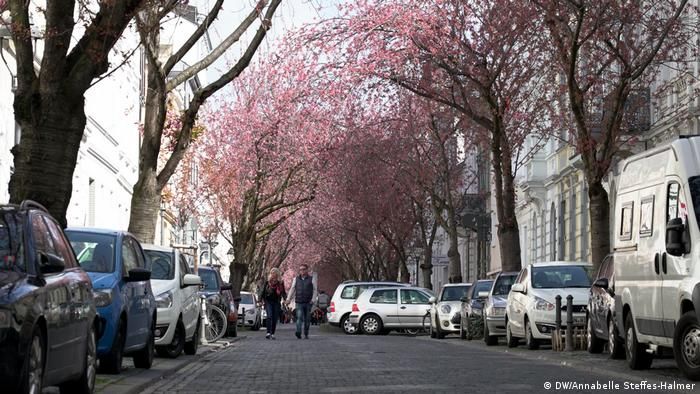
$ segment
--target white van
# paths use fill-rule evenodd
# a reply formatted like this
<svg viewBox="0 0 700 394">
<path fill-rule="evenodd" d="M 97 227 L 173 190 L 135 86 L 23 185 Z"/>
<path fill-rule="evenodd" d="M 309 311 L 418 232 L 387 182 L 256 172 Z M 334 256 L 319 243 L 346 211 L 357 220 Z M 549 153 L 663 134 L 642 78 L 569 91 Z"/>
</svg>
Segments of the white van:
<svg viewBox="0 0 700 394">
<path fill-rule="evenodd" d="M 615 261 L 616 293 L 616 323 L 625 340 L 627 361 L 632 369 L 650 368 L 653 354 L 663 353 L 663 349 L 673 349 L 677 365 L 689 379 L 700 380 L 700 245 L 700 232 L 698 216 L 700 212 L 700 137 L 688 137 L 677 140 L 670 144 L 630 157 L 619 164 L 616 180 L 613 210 L 612 246 Z"/>
</svg>

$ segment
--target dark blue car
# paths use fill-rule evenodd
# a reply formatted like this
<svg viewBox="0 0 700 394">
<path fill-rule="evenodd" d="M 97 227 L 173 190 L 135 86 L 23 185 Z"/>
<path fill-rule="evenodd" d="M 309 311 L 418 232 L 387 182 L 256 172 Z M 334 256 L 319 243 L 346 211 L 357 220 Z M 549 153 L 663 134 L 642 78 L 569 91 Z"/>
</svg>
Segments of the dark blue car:
<svg viewBox="0 0 700 394">
<path fill-rule="evenodd" d="M 97 354 L 100 360 L 100 370 L 109 373 L 120 373 L 123 355 L 133 356 L 135 367 L 149 369 L 152 365 L 154 350 L 154 333 L 156 318 L 156 304 L 150 282 L 151 271 L 147 265 L 147 259 L 140 244 L 135 237 L 127 232 L 111 230 L 74 228 L 65 230 L 81 267 L 87 271 L 93 283 L 96 304 L 99 315 L 105 320 L 104 332 L 98 343 Z"/>
<path fill-rule="evenodd" d="M 20 205 L 0 205 L 0 391 L 5 392 L 39 393 L 43 386 L 59 385 L 62 392 L 81 393 L 91 393 L 94 389 L 96 369 L 96 338 L 100 329 L 97 318 L 90 279 L 85 271 L 81 269 L 59 224 L 37 203 L 26 201 Z"/>
</svg>

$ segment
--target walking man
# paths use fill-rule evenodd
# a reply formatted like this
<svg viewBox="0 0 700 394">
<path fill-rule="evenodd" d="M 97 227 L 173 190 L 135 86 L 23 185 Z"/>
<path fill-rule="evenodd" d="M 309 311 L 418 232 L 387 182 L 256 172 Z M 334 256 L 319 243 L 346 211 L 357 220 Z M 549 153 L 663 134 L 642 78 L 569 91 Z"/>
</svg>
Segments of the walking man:
<svg viewBox="0 0 700 394">
<path fill-rule="evenodd" d="M 301 264 L 298 276 L 294 278 L 287 298 L 286 305 L 288 305 L 294 298 L 296 306 L 296 337 L 301 340 L 302 321 L 304 325 L 304 338 L 308 339 L 310 323 L 310 317 L 311 309 L 317 298 L 317 292 L 316 285 L 313 280 L 312 276 L 309 275 L 309 269 L 307 264 Z"/>
</svg>

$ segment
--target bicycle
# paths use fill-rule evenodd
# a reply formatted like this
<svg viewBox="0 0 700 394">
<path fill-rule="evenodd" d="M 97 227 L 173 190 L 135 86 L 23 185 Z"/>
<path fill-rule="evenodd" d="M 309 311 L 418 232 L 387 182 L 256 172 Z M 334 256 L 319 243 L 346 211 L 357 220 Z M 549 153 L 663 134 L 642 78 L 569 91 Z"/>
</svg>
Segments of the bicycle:
<svg viewBox="0 0 700 394">
<path fill-rule="evenodd" d="M 406 334 L 415 336 L 429 332 L 430 328 L 430 309 L 428 309 L 423 317 L 421 327 L 415 328 L 408 328 L 402 330 L 406 333 Z"/>
<path fill-rule="evenodd" d="M 228 323 L 226 315 L 221 309 L 207 301 L 206 297 L 202 296 L 202 308 L 203 322 L 205 327 L 204 331 L 205 337 L 207 342 L 214 342 L 222 338 L 226 332 Z"/>
</svg>

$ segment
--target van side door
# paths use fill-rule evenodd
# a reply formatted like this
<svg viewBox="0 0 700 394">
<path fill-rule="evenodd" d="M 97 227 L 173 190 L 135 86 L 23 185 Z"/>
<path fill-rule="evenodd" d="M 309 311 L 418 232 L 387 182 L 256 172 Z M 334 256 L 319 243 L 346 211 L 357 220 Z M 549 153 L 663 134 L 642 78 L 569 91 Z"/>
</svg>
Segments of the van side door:
<svg viewBox="0 0 700 394">
<path fill-rule="evenodd" d="M 663 336 L 671 340 L 674 334 L 675 324 L 680 319 L 680 301 L 679 290 L 683 279 L 690 275 L 691 254 L 685 254 L 681 256 L 674 256 L 666 251 L 665 247 L 666 237 L 666 225 L 671 219 L 680 218 L 687 227 L 691 223 L 688 219 L 689 211 L 687 204 L 691 201 L 688 197 L 687 191 L 682 185 L 680 179 L 674 177 L 667 181 L 666 214 L 666 221 L 662 227 L 663 248 L 660 252 L 660 272 L 662 291 L 661 299 L 662 305 L 661 310 L 663 317 Z"/>
</svg>

